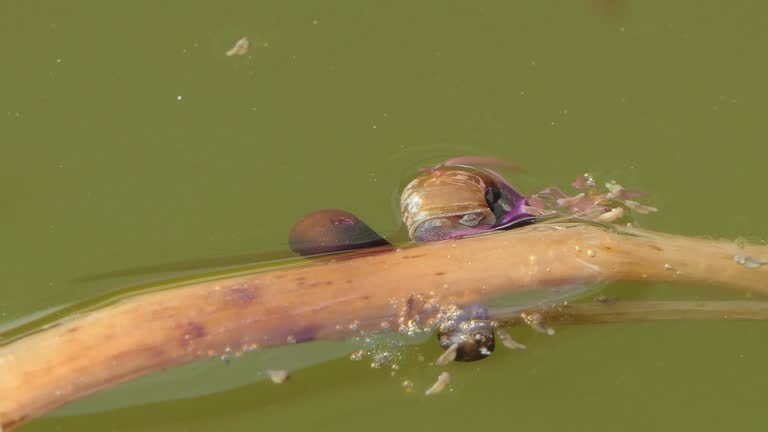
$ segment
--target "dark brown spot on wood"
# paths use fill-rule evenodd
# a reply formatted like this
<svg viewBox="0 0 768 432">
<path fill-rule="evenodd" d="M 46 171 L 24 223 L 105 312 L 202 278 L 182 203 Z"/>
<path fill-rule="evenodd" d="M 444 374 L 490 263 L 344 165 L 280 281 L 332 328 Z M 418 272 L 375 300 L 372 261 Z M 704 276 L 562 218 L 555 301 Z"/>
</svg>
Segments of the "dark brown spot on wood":
<svg viewBox="0 0 768 432">
<path fill-rule="evenodd" d="M 184 347 L 194 340 L 198 339 L 203 338 L 207 336 L 207 332 L 204 326 L 198 322 L 190 321 L 185 324 L 181 325 L 182 329 L 182 336 L 181 343 Z"/>
<path fill-rule="evenodd" d="M 298 330 L 294 336 L 296 343 L 309 342 L 315 340 L 316 337 L 321 327 L 316 324 L 310 324 L 304 326 Z"/>
<path fill-rule="evenodd" d="M 445 272 L 437 272 L 433 274 L 436 276 L 440 276 L 445 274 Z"/>
<path fill-rule="evenodd" d="M 74 333 L 80 330 L 81 327 L 79 326 L 71 326 L 67 331 L 67 333 Z"/>
<path fill-rule="evenodd" d="M 19 417 L 18 417 L 7 422 L 1 425 L 3 427 L 7 429 L 10 429 L 25 422 L 28 417 L 28 416 L 24 415 Z"/>
<path fill-rule="evenodd" d="M 403 254 L 402 259 L 412 259 L 422 257 L 426 255 L 427 254 L 419 254 L 415 255 L 404 255 Z"/>
<path fill-rule="evenodd" d="M 228 289 L 226 296 L 228 300 L 238 303 L 249 303 L 256 299 L 257 295 L 254 283 L 241 283 L 243 284 L 236 285 Z"/>
<path fill-rule="evenodd" d="M 331 281 L 326 281 L 325 284 L 327 286 L 333 285 L 333 282 Z"/>
</svg>

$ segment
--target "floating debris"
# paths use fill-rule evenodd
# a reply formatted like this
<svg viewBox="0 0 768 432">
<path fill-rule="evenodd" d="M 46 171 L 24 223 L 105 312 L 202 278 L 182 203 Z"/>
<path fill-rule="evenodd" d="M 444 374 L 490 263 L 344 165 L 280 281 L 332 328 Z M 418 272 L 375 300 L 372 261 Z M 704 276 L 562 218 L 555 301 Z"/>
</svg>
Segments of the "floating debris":
<svg viewBox="0 0 768 432">
<path fill-rule="evenodd" d="M 361 348 L 360 350 L 354 351 L 354 352 L 350 354 L 350 360 L 355 361 L 359 361 L 363 358 L 364 352 Z"/>
<path fill-rule="evenodd" d="M 241 56 L 246 55 L 250 47 L 250 41 L 246 36 L 236 41 L 232 48 L 228 50 L 225 54 L 230 57 L 236 55 Z"/>
<path fill-rule="evenodd" d="M 609 305 L 615 304 L 617 301 L 617 299 L 608 297 L 604 295 L 600 295 L 596 297 L 595 296 L 594 300 L 597 304 L 598 303 Z"/>
<path fill-rule="evenodd" d="M 621 219 L 625 214 L 624 208 L 620 207 L 615 207 L 609 211 L 600 215 L 596 219 L 596 221 L 609 223 Z"/>
<path fill-rule="evenodd" d="M 573 182 L 570 184 L 575 188 L 581 190 L 594 188 L 597 184 L 591 174 L 585 173 L 579 177 Z"/>
<path fill-rule="evenodd" d="M 606 223 L 614 222 L 623 218 L 629 209 L 639 214 L 646 214 L 658 211 L 658 209 L 638 203 L 633 199 L 646 195 L 642 192 L 626 190 L 623 186 L 614 181 L 603 184 L 605 189 L 600 190 L 595 179 L 589 174 L 584 174 L 576 179 L 571 185 L 580 192 L 572 196 L 556 187 L 549 187 L 526 198 L 529 207 L 526 211 L 541 217 L 550 216 L 571 216 Z"/>
<path fill-rule="evenodd" d="M 384 352 L 379 352 L 372 355 L 372 361 L 369 367 L 376 369 L 380 368 L 389 362 L 393 359 L 393 354 L 387 351 L 382 351 Z"/>
<path fill-rule="evenodd" d="M 647 214 L 658 211 L 658 208 L 653 207 L 641 204 L 635 201 L 631 200 L 625 200 L 624 203 L 627 207 L 641 214 Z"/>
<path fill-rule="evenodd" d="M 499 339 L 505 347 L 515 350 L 523 350 L 527 349 L 527 346 L 518 342 L 514 340 L 508 332 L 504 329 L 497 329 L 496 333 Z"/>
<path fill-rule="evenodd" d="M 744 266 L 748 268 L 755 269 L 762 267 L 764 265 L 768 265 L 768 260 L 762 259 L 756 259 L 752 257 L 743 255 L 737 255 L 733 257 L 733 258 L 736 263 Z"/>
<path fill-rule="evenodd" d="M 435 363 L 438 366 L 442 367 L 447 365 L 451 362 L 455 360 L 457 355 L 457 351 L 459 347 L 459 343 L 455 343 L 449 347 L 446 351 L 439 356 Z"/>
<path fill-rule="evenodd" d="M 402 386 L 405 390 L 405 391 L 409 393 L 413 391 L 414 383 L 410 380 L 406 379 L 402 381 Z"/>
<path fill-rule="evenodd" d="M 266 370 L 265 372 L 268 374 L 272 382 L 276 384 L 280 384 L 288 380 L 290 376 L 286 370 Z"/>
<path fill-rule="evenodd" d="M 425 394 L 426 396 L 437 394 L 441 392 L 450 384 L 451 378 L 450 374 L 447 371 L 443 371 L 439 376 L 434 384 L 430 388 L 426 390 Z"/>
<path fill-rule="evenodd" d="M 543 317 L 540 313 L 534 313 L 528 314 L 524 313 L 520 315 L 526 323 L 533 329 L 538 332 L 547 334 L 548 335 L 555 335 L 555 330 L 547 325 Z"/>
</svg>

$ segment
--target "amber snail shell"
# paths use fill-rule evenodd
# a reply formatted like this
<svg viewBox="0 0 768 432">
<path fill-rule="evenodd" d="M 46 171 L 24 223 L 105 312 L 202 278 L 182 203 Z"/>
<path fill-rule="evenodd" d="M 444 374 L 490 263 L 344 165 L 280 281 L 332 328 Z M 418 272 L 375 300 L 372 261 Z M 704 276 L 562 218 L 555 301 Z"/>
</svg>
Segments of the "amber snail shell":
<svg viewBox="0 0 768 432">
<path fill-rule="evenodd" d="M 405 187 L 401 196 L 401 215 L 410 236 L 413 240 L 423 241 L 442 239 L 444 233 L 484 225 L 492 225 L 497 221 L 486 201 L 486 184 L 480 176 L 470 170 L 453 167 L 446 167 L 431 170 L 416 177 Z"/>
<path fill-rule="evenodd" d="M 487 169 L 458 165 L 441 165 L 423 172 L 416 176 L 403 190 L 400 205 L 401 217 L 407 228 L 409 236 L 416 241 L 435 241 L 461 237 L 495 229 L 504 229 L 521 224 L 533 222 L 534 218 L 525 212 L 525 198 L 513 189 L 504 178 L 492 171 Z"/>
</svg>

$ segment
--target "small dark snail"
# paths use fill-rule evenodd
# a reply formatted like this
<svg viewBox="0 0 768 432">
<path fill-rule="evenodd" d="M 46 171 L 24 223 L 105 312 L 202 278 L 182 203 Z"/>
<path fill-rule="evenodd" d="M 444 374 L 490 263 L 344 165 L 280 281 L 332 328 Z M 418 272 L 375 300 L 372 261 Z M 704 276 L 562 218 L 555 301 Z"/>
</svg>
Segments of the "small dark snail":
<svg viewBox="0 0 768 432">
<path fill-rule="evenodd" d="M 440 325 L 437 334 L 438 342 L 448 356 L 447 360 L 464 361 L 462 362 L 481 360 L 491 355 L 495 348 L 494 330 L 497 323 L 490 321 L 487 307 L 477 304 L 473 304 L 463 308 L 456 316 Z"/>
<path fill-rule="evenodd" d="M 352 250 L 369 247 L 389 245 L 387 241 L 350 212 L 338 209 L 325 209 L 313 212 L 305 216 L 293 226 L 289 234 L 289 244 L 294 253 L 304 256 Z"/>
</svg>

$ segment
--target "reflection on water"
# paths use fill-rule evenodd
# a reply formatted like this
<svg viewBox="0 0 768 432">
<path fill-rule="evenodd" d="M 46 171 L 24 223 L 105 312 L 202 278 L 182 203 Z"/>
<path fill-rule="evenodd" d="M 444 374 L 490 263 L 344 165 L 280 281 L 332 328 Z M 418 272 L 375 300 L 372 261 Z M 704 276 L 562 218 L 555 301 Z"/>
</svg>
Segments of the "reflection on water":
<svg viewBox="0 0 768 432">
<path fill-rule="evenodd" d="M 284 370 L 290 373 L 297 370 L 319 365 L 327 361 L 346 356 L 357 348 L 354 342 L 321 341 L 307 344 L 290 345 L 268 350 L 237 355 L 216 357 L 169 370 L 149 375 L 134 381 L 103 391 L 96 395 L 74 403 L 54 412 L 53 415 L 79 415 L 87 413 L 105 411 L 128 406 L 149 404 L 157 402 L 188 398 L 225 391 L 270 379 L 268 370 Z"/>
</svg>

